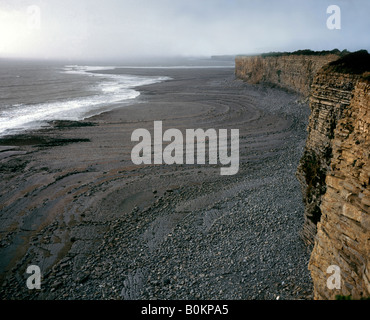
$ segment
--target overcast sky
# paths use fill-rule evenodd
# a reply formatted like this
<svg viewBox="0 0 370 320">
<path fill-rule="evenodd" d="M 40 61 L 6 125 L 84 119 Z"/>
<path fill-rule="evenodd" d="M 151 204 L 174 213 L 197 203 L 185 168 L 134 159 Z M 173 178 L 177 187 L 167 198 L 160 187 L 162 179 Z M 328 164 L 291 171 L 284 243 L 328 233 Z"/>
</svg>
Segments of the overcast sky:
<svg viewBox="0 0 370 320">
<path fill-rule="evenodd" d="M 370 0 L 176 0 L 4 0 L 0 0 L 0 57 L 19 57 L 82 59 L 115 59 L 135 57 L 185 55 L 195 56 L 200 55 L 245 54 L 275 51 L 289 51 L 301 49 L 328 50 L 336 48 L 353 51 L 364 48 L 370 51 Z M 328 30 L 326 23 L 329 16 L 326 11 L 328 6 L 334 4 L 341 8 L 341 30 Z"/>
</svg>

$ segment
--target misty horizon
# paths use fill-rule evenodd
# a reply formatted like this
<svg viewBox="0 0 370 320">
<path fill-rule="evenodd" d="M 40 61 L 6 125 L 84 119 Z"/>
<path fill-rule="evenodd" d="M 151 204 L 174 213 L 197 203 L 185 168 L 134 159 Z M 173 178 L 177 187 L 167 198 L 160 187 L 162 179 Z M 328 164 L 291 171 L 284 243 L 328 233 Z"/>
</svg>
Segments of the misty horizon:
<svg viewBox="0 0 370 320">
<path fill-rule="evenodd" d="M 74 2 L 69 0 L 63 2 L 39 0 L 18 0 L 16 1 L 1 1 L 0 6 L 0 58 L 17 58 L 72 61 L 137 61 L 186 58 L 208 58 L 212 56 L 254 54 L 276 51 L 283 52 L 307 49 L 316 51 L 336 49 L 354 51 L 362 49 L 370 50 L 370 42 L 368 35 L 370 24 L 368 17 L 370 10 L 370 1 L 319 0 L 281 1 L 262 0 L 257 2 L 245 0 L 221 0 L 189 1 L 149 0 L 125 1 L 108 0 L 103 3 L 96 0 Z M 326 11 L 331 3 L 341 7 L 341 30 L 329 30 L 325 24 L 329 16 Z"/>
</svg>

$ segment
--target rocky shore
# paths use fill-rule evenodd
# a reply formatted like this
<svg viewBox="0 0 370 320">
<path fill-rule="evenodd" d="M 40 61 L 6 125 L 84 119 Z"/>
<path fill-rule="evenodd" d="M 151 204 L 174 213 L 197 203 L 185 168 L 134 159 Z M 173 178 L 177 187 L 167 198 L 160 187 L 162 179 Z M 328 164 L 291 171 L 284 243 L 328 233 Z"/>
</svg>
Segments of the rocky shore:
<svg viewBox="0 0 370 320">
<path fill-rule="evenodd" d="M 140 88 L 141 96 L 131 106 L 120 108 L 80 122 L 53 122 L 52 126 L 26 136 L 18 136 L 1 139 L 1 158 L 0 219 L 1 245 L 0 249 L 1 299 L 290 299 L 312 299 L 312 285 L 308 269 L 310 251 L 300 238 L 304 210 L 299 183 L 295 175 L 304 148 L 309 110 L 307 102 L 300 101 L 299 95 L 261 85 L 251 85 L 235 79 L 232 69 L 215 69 L 118 69 L 112 72 L 170 76 L 173 80 Z M 133 165 L 129 155 L 134 144 L 130 140 L 131 132 L 138 128 L 152 129 L 154 120 L 161 120 L 166 128 L 240 129 L 240 170 L 236 176 L 220 176 L 220 165 Z M 42 290 L 27 290 L 27 265 L 39 265 L 42 271 Z"/>
</svg>

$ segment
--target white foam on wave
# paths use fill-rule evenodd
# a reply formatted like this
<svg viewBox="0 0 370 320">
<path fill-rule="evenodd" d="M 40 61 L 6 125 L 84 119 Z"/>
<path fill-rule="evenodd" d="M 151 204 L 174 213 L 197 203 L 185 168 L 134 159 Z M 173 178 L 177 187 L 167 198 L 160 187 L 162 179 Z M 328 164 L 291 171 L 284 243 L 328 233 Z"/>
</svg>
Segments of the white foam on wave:
<svg viewBox="0 0 370 320">
<path fill-rule="evenodd" d="M 112 66 L 89 66 L 67 65 L 62 70 L 63 73 L 80 75 L 102 78 L 92 89 L 96 94 L 90 96 L 72 99 L 61 100 L 54 102 L 48 102 L 37 104 L 23 105 L 25 104 L 15 104 L 8 108 L 0 112 L 0 136 L 17 133 L 25 130 L 39 128 L 47 122 L 53 120 L 82 120 L 86 118 L 112 109 L 117 106 L 122 105 L 122 103 L 129 102 L 139 96 L 141 93 L 133 88 L 156 83 L 171 79 L 167 77 L 147 77 L 127 75 L 106 74 L 92 73 L 90 71 L 110 70 L 116 68 Z"/>
<path fill-rule="evenodd" d="M 168 66 L 121 66 L 118 68 L 127 69 L 176 69 L 225 69 L 235 68 L 235 67 L 234 63 L 233 65 L 217 65 L 211 66 L 213 65 L 208 66 L 200 65 L 194 65 L 188 66 L 184 65 Z"/>
</svg>

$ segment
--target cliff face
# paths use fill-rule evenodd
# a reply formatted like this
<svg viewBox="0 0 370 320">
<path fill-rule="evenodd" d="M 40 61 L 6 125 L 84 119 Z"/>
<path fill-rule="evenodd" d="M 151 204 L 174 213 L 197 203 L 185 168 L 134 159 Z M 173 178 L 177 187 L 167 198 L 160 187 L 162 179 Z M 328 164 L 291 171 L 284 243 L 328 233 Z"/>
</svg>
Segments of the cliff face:
<svg viewBox="0 0 370 320">
<path fill-rule="evenodd" d="M 346 111 L 350 104 L 355 83 L 359 80 L 359 75 L 344 74 L 333 72 L 328 72 L 322 71 L 316 75 L 311 86 L 310 103 L 311 112 L 308 129 L 308 136 L 304 153 L 298 168 L 297 176 L 302 186 L 303 199 L 305 204 L 305 212 L 304 216 L 305 220 L 302 232 L 303 239 L 307 245 L 313 245 L 315 236 L 317 231 L 316 226 L 321 217 L 321 200 L 326 191 L 326 178 L 333 155 L 332 145 L 333 141 L 334 133 L 338 121 L 343 118 L 345 109 Z"/>
<path fill-rule="evenodd" d="M 353 98 L 350 104 L 342 110 L 331 140 L 332 154 L 330 165 L 326 178 L 326 191 L 322 198 L 321 205 L 322 216 L 317 226 L 317 235 L 309 266 L 314 284 L 316 299 L 333 299 L 337 295 L 350 295 L 356 299 L 370 296 L 370 82 L 365 80 L 358 80 L 353 90 Z M 337 290 L 329 290 L 326 283 L 329 275 L 325 272 L 330 265 L 340 266 L 341 288 Z"/>
<path fill-rule="evenodd" d="M 235 73 L 237 78 L 244 80 L 250 83 L 269 83 L 277 85 L 283 88 L 298 92 L 307 97 L 309 95 L 310 89 L 314 76 L 320 68 L 330 62 L 338 59 L 338 55 L 332 54 L 325 55 L 292 55 L 270 56 L 266 57 L 260 56 L 240 56 L 235 59 Z"/>
<path fill-rule="evenodd" d="M 370 86 L 369 77 L 366 71 L 370 69 L 370 55 L 366 52 L 358 52 L 340 59 L 322 68 L 315 77 L 311 86 L 310 103 L 311 113 L 308 129 L 308 136 L 304 154 L 300 162 L 297 174 L 302 186 L 305 205 L 305 221 L 302 233 L 305 243 L 314 245 L 309 266 L 314 284 L 315 299 L 334 299 L 336 295 L 351 296 L 356 299 L 370 296 L 370 135 Z M 329 266 L 338 266 L 340 271 L 340 289 L 328 289 L 327 281 L 330 275 L 327 271 Z"/>
<path fill-rule="evenodd" d="M 308 128 L 308 136 L 305 149 L 297 171 L 297 177 L 301 183 L 305 205 L 305 220 L 302 232 L 302 237 L 306 244 L 313 246 L 309 267 L 314 285 L 314 294 L 316 299 L 333 299 L 338 295 L 351 296 L 356 299 L 363 297 L 370 297 L 370 79 L 370 56 L 365 50 L 339 58 L 335 55 L 327 56 L 318 56 L 249 57 L 236 59 L 236 76 L 251 83 L 270 82 L 309 96 L 311 112 Z M 333 289 L 328 287 L 328 280 L 331 275 L 328 266 L 335 266 L 339 272 L 339 288 Z"/>
</svg>

